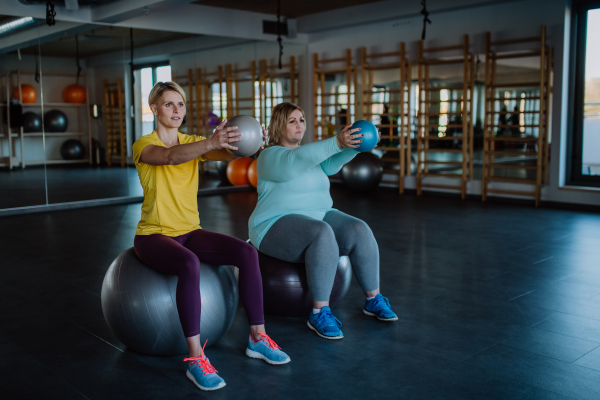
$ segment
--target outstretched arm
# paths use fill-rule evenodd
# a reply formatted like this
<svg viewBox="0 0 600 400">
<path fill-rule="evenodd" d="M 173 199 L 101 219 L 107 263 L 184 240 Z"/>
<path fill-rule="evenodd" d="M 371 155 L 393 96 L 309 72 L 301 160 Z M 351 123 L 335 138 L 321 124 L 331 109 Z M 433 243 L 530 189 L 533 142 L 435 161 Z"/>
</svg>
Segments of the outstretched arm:
<svg viewBox="0 0 600 400">
<path fill-rule="evenodd" d="M 334 175 L 340 171 L 343 166 L 354 158 L 358 153 L 356 150 L 349 148 L 344 148 L 343 151 L 332 156 L 320 164 L 324 172 L 329 176 Z"/>
<path fill-rule="evenodd" d="M 220 160 L 224 155 L 225 149 L 238 150 L 234 143 L 240 140 L 241 133 L 237 131 L 238 126 L 234 126 L 225 128 L 226 120 L 224 120 L 216 129 L 214 134 L 208 139 L 199 141 L 192 143 L 182 144 L 167 148 L 155 145 L 149 145 L 143 148 L 140 155 L 140 161 L 147 164 L 154 165 L 177 165 L 185 163 L 206 154 L 211 158 L 207 159 Z M 233 156 L 231 159 L 237 158 Z"/>
</svg>

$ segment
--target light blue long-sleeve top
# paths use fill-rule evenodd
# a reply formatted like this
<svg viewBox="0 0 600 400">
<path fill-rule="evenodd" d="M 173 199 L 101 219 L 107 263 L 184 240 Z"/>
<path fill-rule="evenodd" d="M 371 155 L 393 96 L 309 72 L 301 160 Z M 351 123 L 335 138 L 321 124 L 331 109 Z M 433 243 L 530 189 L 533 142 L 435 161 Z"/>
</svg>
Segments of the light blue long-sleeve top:
<svg viewBox="0 0 600 400">
<path fill-rule="evenodd" d="M 295 214 L 303 215 L 322 221 L 326 213 L 332 209 L 333 202 L 330 193 L 330 183 L 328 175 L 333 175 L 340 171 L 341 167 L 354 158 L 358 152 L 351 148 L 340 149 L 337 144 L 337 137 L 328 139 L 303 145 L 294 150 L 280 146 L 273 146 L 266 149 L 260 154 L 257 163 L 257 189 L 259 195 L 257 205 L 249 220 L 249 234 L 251 242 L 256 248 L 260 248 L 260 243 L 272 225 L 280 218 L 286 215 Z"/>
</svg>

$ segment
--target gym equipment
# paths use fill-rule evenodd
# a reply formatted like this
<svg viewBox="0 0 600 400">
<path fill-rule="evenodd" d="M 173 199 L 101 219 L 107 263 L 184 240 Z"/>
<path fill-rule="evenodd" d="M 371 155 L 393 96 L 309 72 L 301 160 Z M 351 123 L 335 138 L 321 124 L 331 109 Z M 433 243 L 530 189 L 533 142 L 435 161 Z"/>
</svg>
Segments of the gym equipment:
<svg viewBox="0 0 600 400">
<path fill-rule="evenodd" d="M 227 177 L 230 183 L 235 186 L 244 185 L 249 185 L 248 175 L 248 166 L 252 163 L 253 159 L 249 157 L 242 157 L 231 161 L 230 161 L 227 167 Z"/>
<path fill-rule="evenodd" d="M 21 84 L 21 88 L 22 102 L 24 104 L 30 104 L 35 103 L 37 97 L 37 93 L 35 89 L 32 85 L 26 84 Z M 12 96 L 15 99 L 20 99 L 19 92 L 19 88 L 18 86 L 13 89 Z"/>
<path fill-rule="evenodd" d="M 118 157 L 121 167 L 125 166 L 127 156 L 126 145 L 126 126 L 125 119 L 126 117 L 124 89 L 121 78 L 118 78 L 116 83 L 109 83 L 106 79 L 104 80 L 105 116 L 105 120 L 107 143 L 107 153 L 106 157 L 107 165 L 111 166 L 114 160 L 112 159 Z"/>
<path fill-rule="evenodd" d="M 67 103 L 80 104 L 85 103 L 86 99 L 86 89 L 82 86 L 78 84 L 71 84 L 64 89 L 62 95 L 63 101 Z"/>
<path fill-rule="evenodd" d="M 383 172 L 383 168 L 378 157 L 370 153 L 360 153 L 352 160 L 343 166 L 341 170 L 341 174 L 342 180 L 347 187 L 353 190 L 360 191 L 364 191 L 376 188 L 382 180 Z"/>
<path fill-rule="evenodd" d="M 357 88 L 358 74 L 358 68 L 352 64 L 352 49 L 346 49 L 343 57 L 321 58 L 318 53 L 313 53 L 313 88 L 314 106 L 313 110 L 314 116 L 314 141 L 323 140 L 333 136 L 350 123 L 353 116 L 351 105 L 357 110 L 359 97 Z M 344 82 L 347 88 L 347 94 L 336 94 L 326 88 L 326 82 L 333 78 L 337 82 Z M 345 96 L 345 105 L 341 106 L 338 99 Z M 328 57 L 334 54 L 327 54 Z M 333 63 L 334 68 L 330 67 Z"/>
<path fill-rule="evenodd" d="M 111 331 L 124 345 L 137 352 L 154 355 L 177 355 L 187 353 L 188 349 L 178 314 L 175 298 L 176 294 L 177 276 L 165 274 L 146 265 L 138 259 L 133 249 L 130 248 L 117 257 L 110 266 L 104 278 L 101 294 L 101 301 L 104 317 Z M 239 295 L 235 278 L 230 266 L 217 266 L 201 263 L 200 291 L 201 295 L 201 320 L 200 327 L 202 340 L 209 340 L 205 346 L 209 347 L 221 338 L 230 328 L 237 311 Z"/>
<path fill-rule="evenodd" d="M 468 180 L 473 178 L 473 147 L 474 123 L 473 104 L 475 84 L 476 56 L 470 53 L 469 36 L 463 35 L 462 41 L 456 45 L 427 47 L 422 39 L 418 44 L 418 78 L 419 92 L 416 100 L 417 116 L 417 147 L 415 153 L 417 157 L 416 192 L 419 197 L 424 190 L 443 188 L 460 192 L 462 200 L 466 198 Z M 463 71 L 450 86 L 444 74 L 440 74 L 439 65 L 456 65 L 456 71 Z M 445 122 L 440 119 L 440 97 L 443 90 L 448 91 L 447 109 L 449 121 Z M 434 166 L 444 165 L 457 167 L 452 173 L 444 174 L 429 170 Z M 450 153 L 461 154 L 460 159 L 445 157 L 440 159 L 440 153 Z M 435 177 L 438 182 L 427 182 L 429 177 Z M 461 151 L 453 146 L 455 142 L 460 144 Z M 452 179 L 449 183 L 439 182 L 445 179 Z M 493 104 L 487 101 L 486 105 Z"/>
<path fill-rule="evenodd" d="M 230 161 L 215 161 L 215 164 L 217 172 L 222 182 L 229 182 L 228 180 L 227 173 L 227 169 L 229 162 Z"/>
<path fill-rule="evenodd" d="M 380 114 L 381 121 L 378 127 L 381 131 L 382 142 L 377 147 L 390 153 L 395 152 L 397 165 L 391 168 L 397 171 L 399 191 L 400 194 L 404 193 L 406 175 L 414 175 L 414 172 L 409 173 L 412 146 L 411 141 L 411 97 L 412 65 L 406 55 L 406 46 L 405 42 L 400 42 L 396 51 L 385 53 L 374 51 L 365 47 L 361 47 L 361 65 L 360 70 L 362 83 L 362 92 L 363 98 L 371 98 L 374 87 L 374 74 L 386 73 L 395 75 L 400 77 L 399 85 L 380 87 L 376 89 L 381 93 L 388 93 L 390 97 L 385 101 L 377 100 L 362 103 L 362 117 L 367 120 L 372 120 L 374 106 L 384 106 L 384 114 Z M 386 138 L 390 145 L 384 145 Z M 397 130 L 398 136 L 394 134 Z M 399 146 L 394 145 L 398 142 Z M 388 105 L 388 111 L 385 110 Z M 393 154 L 389 154 L 388 158 Z"/>
<path fill-rule="evenodd" d="M 264 312 L 269 315 L 292 317 L 300 316 L 306 317 L 312 308 L 312 298 L 309 291 L 306 276 L 305 263 L 292 263 L 268 256 L 259 251 L 259 263 L 262 277 Z M 352 269 L 348 256 L 341 256 L 338 261 L 336 274 L 330 299 L 330 303 L 333 307 L 344 298 L 350 286 L 352 275 Z"/>
<path fill-rule="evenodd" d="M 46 132 L 65 132 L 68 127 L 68 121 L 67 117 L 65 113 L 59 110 L 50 110 L 44 114 L 44 127 Z"/>
<path fill-rule="evenodd" d="M 37 114 L 33 112 L 27 112 L 23 114 L 23 128 L 25 133 L 36 132 L 42 132 L 42 118 Z"/>
<path fill-rule="evenodd" d="M 362 141 L 357 149 L 360 152 L 367 152 L 373 149 L 377 146 L 378 139 L 378 133 L 377 129 L 374 124 L 369 121 L 363 120 L 358 120 L 352 124 L 352 129 L 360 128 L 361 130 L 356 134 L 363 134 Z"/>
<path fill-rule="evenodd" d="M 209 112 L 208 117 L 208 123 L 207 121 L 208 126 L 218 126 L 220 122 L 220 120 L 218 116 L 212 112 Z M 206 124 L 205 119 L 205 115 L 203 115 L 203 123 Z"/>
<path fill-rule="evenodd" d="M 68 160 L 82 160 L 85 156 L 85 148 L 83 144 L 79 140 L 73 139 L 69 139 L 63 143 L 60 149 L 60 153 L 63 159 Z"/>
<path fill-rule="evenodd" d="M 228 152 L 239 157 L 245 157 L 253 155 L 259 150 L 263 143 L 263 135 L 262 128 L 258 121 L 251 116 L 243 115 L 239 115 L 230 119 L 224 127 L 237 126 L 239 132 L 242 134 L 239 142 L 232 143 L 232 145 L 238 148 L 238 150 L 231 150 L 227 149 Z"/>
<path fill-rule="evenodd" d="M 255 188 L 257 187 L 257 160 L 255 160 L 249 165 L 247 174 L 248 178 L 250 184 Z"/>
</svg>

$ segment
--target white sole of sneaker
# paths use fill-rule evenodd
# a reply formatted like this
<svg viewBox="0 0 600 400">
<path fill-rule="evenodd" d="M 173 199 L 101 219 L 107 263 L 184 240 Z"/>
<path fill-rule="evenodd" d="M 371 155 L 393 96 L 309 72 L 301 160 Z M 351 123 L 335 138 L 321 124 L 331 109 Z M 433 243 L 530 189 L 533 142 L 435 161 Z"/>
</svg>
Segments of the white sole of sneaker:
<svg viewBox="0 0 600 400">
<path fill-rule="evenodd" d="M 368 310 L 363 309 L 363 313 L 369 316 L 372 316 L 377 318 L 378 320 L 383 321 L 394 321 L 398 320 L 398 317 L 390 318 L 388 319 L 382 318 L 373 313 L 366 311 Z"/>
<path fill-rule="evenodd" d="M 261 359 L 272 365 L 279 365 L 288 363 L 292 360 L 288 357 L 289 358 L 287 360 L 279 362 L 275 361 L 269 359 L 261 353 L 257 352 L 254 351 L 247 348 L 246 351 L 246 355 L 251 358 L 257 359 Z"/>
<path fill-rule="evenodd" d="M 307 321 L 307 324 L 309 328 L 315 332 L 319 336 L 322 338 L 330 340 L 336 340 L 341 339 L 344 337 L 343 334 L 339 336 L 333 337 L 326 336 L 321 334 L 315 327 L 314 328 L 310 322 L 311 321 Z"/>
<path fill-rule="evenodd" d="M 217 387 L 209 388 L 203 386 L 198 383 L 192 374 L 188 371 L 187 370 L 186 373 L 187 378 L 193 382 L 197 387 L 204 391 L 213 391 L 221 388 L 227 385 L 225 384 L 227 383 L 223 382 L 218 386 Z"/>
</svg>

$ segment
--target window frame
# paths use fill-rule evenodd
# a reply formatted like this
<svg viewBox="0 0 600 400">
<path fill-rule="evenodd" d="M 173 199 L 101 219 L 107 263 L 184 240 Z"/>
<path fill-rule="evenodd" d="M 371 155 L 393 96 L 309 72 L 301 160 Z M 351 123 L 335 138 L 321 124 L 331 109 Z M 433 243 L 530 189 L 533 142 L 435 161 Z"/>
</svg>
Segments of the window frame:
<svg viewBox="0 0 600 400">
<path fill-rule="evenodd" d="M 587 38 L 587 14 L 589 10 L 600 8 L 600 0 L 579 0 L 573 2 L 573 8 L 571 32 L 571 48 L 569 86 L 573 88 L 569 96 L 570 100 L 568 113 L 570 117 L 568 141 L 567 184 L 575 186 L 587 186 L 600 187 L 600 175 L 586 175 L 582 174 L 583 154 L 583 136 L 585 92 L 585 73 Z"/>
</svg>

